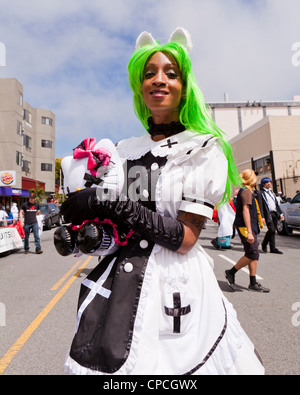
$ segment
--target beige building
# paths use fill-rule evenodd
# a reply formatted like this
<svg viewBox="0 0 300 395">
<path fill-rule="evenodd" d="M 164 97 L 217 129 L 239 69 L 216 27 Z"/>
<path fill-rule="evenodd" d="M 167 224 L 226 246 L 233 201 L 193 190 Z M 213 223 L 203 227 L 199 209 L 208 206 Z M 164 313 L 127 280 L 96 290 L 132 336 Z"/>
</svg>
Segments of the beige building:
<svg viewBox="0 0 300 395">
<path fill-rule="evenodd" d="M 271 102 L 260 102 L 228 103 L 225 99 L 225 103 L 208 103 L 211 110 L 211 114 L 217 125 L 226 133 L 227 137 L 233 148 L 235 161 L 239 171 L 249 168 L 255 170 L 258 176 L 258 186 L 262 178 L 267 176 L 271 178 L 273 182 L 273 190 L 276 192 L 282 191 L 287 197 L 293 197 L 300 188 L 300 96 L 294 96 L 293 101 Z"/>
<path fill-rule="evenodd" d="M 0 171 L 8 170 L 15 172 L 15 181 L 12 187 L 16 190 L 21 190 L 18 195 L 23 196 L 27 195 L 24 191 L 35 187 L 36 181 L 45 189 L 46 195 L 50 197 L 55 190 L 55 115 L 49 110 L 34 108 L 26 102 L 23 102 L 23 86 L 17 79 L 11 78 L 0 79 Z M 3 201 L 4 194 L 11 192 L 2 186 L 0 196 L 0 202 Z M 11 195 L 13 200 L 18 196 Z"/>
<path fill-rule="evenodd" d="M 266 102 L 260 101 L 234 102 L 228 102 L 228 98 L 226 94 L 224 102 L 207 103 L 210 109 L 210 113 L 216 124 L 226 133 L 228 140 L 238 135 L 266 117 L 270 116 L 300 116 L 300 95 L 294 96 L 292 101 L 270 101 Z"/>
<path fill-rule="evenodd" d="M 245 131 L 230 140 L 233 147 L 235 160 L 240 172 L 247 168 L 251 168 L 257 172 L 258 178 L 258 185 L 263 177 L 267 176 L 271 178 L 273 182 L 273 190 L 276 192 L 281 191 L 288 197 L 293 197 L 300 188 L 300 116 L 270 116 L 266 117 L 252 126 Z"/>
</svg>

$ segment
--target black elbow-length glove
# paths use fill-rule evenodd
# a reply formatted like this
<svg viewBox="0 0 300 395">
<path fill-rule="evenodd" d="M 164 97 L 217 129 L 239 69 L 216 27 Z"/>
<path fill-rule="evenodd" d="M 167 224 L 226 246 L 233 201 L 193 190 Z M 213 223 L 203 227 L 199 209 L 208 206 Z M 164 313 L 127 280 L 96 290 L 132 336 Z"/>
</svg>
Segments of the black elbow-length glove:
<svg viewBox="0 0 300 395">
<path fill-rule="evenodd" d="M 140 233 L 145 238 L 171 250 L 175 251 L 181 246 L 184 236 L 184 225 L 179 221 L 169 217 L 165 217 L 145 207 L 140 202 L 135 202 L 121 194 L 116 200 L 103 199 L 103 193 L 97 193 L 97 188 L 87 188 L 70 194 L 68 198 L 61 206 L 61 212 L 66 222 L 70 222 L 75 225 L 80 224 L 85 220 L 98 217 L 103 218 L 108 218 L 113 221 L 122 222 L 136 232 Z"/>
</svg>

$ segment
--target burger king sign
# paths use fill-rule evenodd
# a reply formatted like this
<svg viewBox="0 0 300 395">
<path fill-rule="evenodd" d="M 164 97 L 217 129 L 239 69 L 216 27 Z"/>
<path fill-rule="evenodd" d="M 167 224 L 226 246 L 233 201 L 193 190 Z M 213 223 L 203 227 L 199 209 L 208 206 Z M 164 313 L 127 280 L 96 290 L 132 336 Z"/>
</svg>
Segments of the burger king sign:
<svg viewBox="0 0 300 395">
<path fill-rule="evenodd" d="M 16 172 L 14 171 L 4 170 L 6 171 L 0 171 L 0 186 L 14 186 L 16 182 Z"/>
</svg>

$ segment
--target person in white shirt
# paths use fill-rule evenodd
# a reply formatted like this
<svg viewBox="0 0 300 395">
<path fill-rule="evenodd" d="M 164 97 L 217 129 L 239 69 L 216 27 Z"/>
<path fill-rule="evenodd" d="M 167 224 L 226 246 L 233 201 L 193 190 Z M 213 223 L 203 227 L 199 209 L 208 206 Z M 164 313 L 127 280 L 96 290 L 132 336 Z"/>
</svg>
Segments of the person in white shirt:
<svg viewBox="0 0 300 395">
<path fill-rule="evenodd" d="M 261 193 L 263 206 L 263 210 L 264 216 L 268 230 L 265 235 L 264 239 L 262 243 L 262 251 L 267 254 L 267 245 L 270 244 L 270 253 L 282 254 L 282 251 L 280 251 L 276 248 L 275 239 L 275 235 L 277 227 L 278 220 L 285 220 L 277 200 L 276 196 L 272 190 L 272 182 L 270 178 L 264 177 L 261 181 Z"/>
<path fill-rule="evenodd" d="M 13 202 L 15 203 L 12 203 L 12 206 L 11 211 L 13 215 L 14 220 L 17 221 L 19 217 L 19 210 L 17 206 L 17 203 Z"/>
<path fill-rule="evenodd" d="M 7 225 L 6 219 L 8 216 L 8 215 L 4 209 L 3 211 L 3 207 L 1 203 L 0 206 L 0 227 L 3 227 Z"/>
<path fill-rule="evenodd" d="M 282 194 L 283 193 L 279 191 L 276 197 L 278 202 L 278 204 L 282 204 L 286 202 L 286 197 Z"/>
</svg>

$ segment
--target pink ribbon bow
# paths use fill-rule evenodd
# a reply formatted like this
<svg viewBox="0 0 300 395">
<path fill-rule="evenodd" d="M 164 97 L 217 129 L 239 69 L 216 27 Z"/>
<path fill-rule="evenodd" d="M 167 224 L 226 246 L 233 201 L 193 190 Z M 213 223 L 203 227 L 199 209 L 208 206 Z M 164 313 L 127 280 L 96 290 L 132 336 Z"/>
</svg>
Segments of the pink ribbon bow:
<svg viewBox="0 0 300 395">
<path fill-rule="evenodd" d="M 88 157 L 87 169 L 90 171 L 93 176 L 97 176 L 97 169 L 100 167 L 106 167 L 109 165 L 111 157 L 111 153 L 103 148 L 98 148 L 94 149 L 96 142 L 96 138 L 87 138 L 81 142 L 73 151 L 73 159 L 79 159 L 83 158 Z"/>
</svg>

